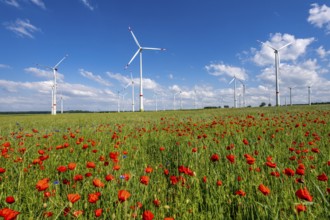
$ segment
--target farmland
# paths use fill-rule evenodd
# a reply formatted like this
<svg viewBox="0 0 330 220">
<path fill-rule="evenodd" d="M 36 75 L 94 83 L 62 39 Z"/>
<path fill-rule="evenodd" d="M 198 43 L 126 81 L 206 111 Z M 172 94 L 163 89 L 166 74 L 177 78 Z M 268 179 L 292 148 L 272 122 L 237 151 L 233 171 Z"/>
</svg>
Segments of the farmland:
<svg viewBox="0 0 330 220">
<path fill-rule="evenodd" d="M 274 108 L 218 109 L 187 111 L 152 112 L 136 113 L 103 113 L 48 115 L 0 115 L 0 146 L 1 150 L 0 165 L 0 216 L 6 219 L 114 219 L 289 219 L 328 219 L 330 214 L 330 188 L 329 184 L 330 158 L 330 105 Z"/>
</svg>

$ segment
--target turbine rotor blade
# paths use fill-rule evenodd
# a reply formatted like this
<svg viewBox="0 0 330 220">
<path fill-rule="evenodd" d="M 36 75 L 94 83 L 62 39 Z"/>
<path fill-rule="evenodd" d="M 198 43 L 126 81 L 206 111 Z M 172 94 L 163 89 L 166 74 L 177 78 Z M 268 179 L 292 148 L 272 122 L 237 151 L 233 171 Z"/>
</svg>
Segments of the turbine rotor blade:
<svg viewBox="0 0 330 220">
<path fill-rule="evenodd" d="M 292 44 L 294 42 L 291 42 L 279 48 L 278 51 Z"/>
<path fill-rule="evenodd" d="M 138 54 L 140 51 L 140 49 L 137 50 L 137 51 L 133 56 L 126 66 L 125 68 L 129 68 L 128 67 Z"/>
<path fill-rule="evenodd" d="M 55 69 L 61 64 L 59 63 L 61 63 L 66 59 L 68 55 L 66 55 L 52 68 Z"/>
<path fill-rule="evenodd" d="M 235 76 L 229 83 L 229 85 L 235 80 Z"/>
<path fill-rule="evenodd" d="M 139 48 L 141 48 L 141 47 L 138 41 L 137 40 L 137 39 L 134 34 L 131 28 L 129 26 L 129 31 L 130 31 L 132 35 L 134 40 Z"/>
<path fill-rule="evenodd" d="M 167 49 L 161 48 L 155 48 L 147 47 L 143 47 L 140 49 L 151 50 L 159 50 L 164 51 Z"/>
</svg>

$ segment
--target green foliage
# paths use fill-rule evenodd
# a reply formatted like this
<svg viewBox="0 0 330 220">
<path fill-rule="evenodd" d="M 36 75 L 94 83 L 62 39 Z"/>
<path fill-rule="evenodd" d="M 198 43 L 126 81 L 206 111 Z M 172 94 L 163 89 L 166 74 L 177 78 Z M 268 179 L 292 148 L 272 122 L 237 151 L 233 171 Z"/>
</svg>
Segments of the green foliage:
<svg viewBox="0 0 330 220">
<path fill-rule="evenodd" d="M 20 213 L 16 219 L 45 219 L 45 213 L 53 213 L 48 219 L 73 219 L 78 210 L 83 212 L 79 219 L 93 219 L 95 210 L 100 208 L 104 211 L 99 219 L 128 219 L 136 215 L 139 220 L 145 210 L 150 210 L 155 216 L 155 220 L 170 217 L 177 219 L 328 219 L 330 210 L 328 181 L 319 181 L 318 176 L 324 173 L 329 177 L 330 106 L 326 105 L 313 106 L 231 109 L 211 109 L 187 111 L 118 113 L 84 113 L 56 115 L 0 115 L 0 148 L 2 152 L 0 159 L 0 167 L 6 170 L 0 174 L 0 209 L 7 207 Z M 305 186 L 313 198 L 312 202 L 296 197 L 295 192 Z M 286 167 L 296 171 L 300 163 L 305 167 L 305 174 L 290 176 L 283 174 Z M 36 187 L 37 181 L 49 177 L 49 187 L 44 191 L 38 191 Z M 128 190 L 131 195 L 125 202 L 118 202 L 118 191 L 123 189 Z M 100 191 L 101 195 L 96 203 L 89 203 L 89 194 Z M 68 202 L 68 194 L 79 194 L 81 198 L 75 203 Z M 69 163 L 77 164 L 75 169 L 58 172 L 58 166 L 68 167 Z M 268 195 L 263 195 L 258 188 L 261 183 L 271 189 Z M 150 180 L 148 186 L 140 183 L 140 176 L 148 176 Z M 98 178 L 105 186 L 97 188 L 92 182 Z M 301 203 L 308 209 L 299 213 L 295 207 Z M 15 202 L 9 205 L 5 200 L 9 196 L 14 196 Z M 232 164 L 226 157 L 230 154 L 235 155 L 235 160 Z M 266 165 L 267 160 L 275 163 L 277 167 L 273 168 Z M 247 163 L 247 154 L 255 159 L 252 164 Z M 116 179 L 107 182 L 105 177 L 110 174 Z M 87 168 L 87 162 L 93 162 L 96 168 Z M 211 156 L 215 154 L 219 155 L 219 160 L 212 161 Z M 82 175 L 82 181 L 73 180 L 78 175 Z M 236 194 L 240 189 L 246 194 L 242 196 Z M 279 178 L 270 174 L 275 171 L 279 173 Z M 159 207 L 154 204 L 154 200 L 160 201 Z M 115 159 L 110 157 L 110 153 L 117 155 Z M 51 196 L 45 197 L 44 192 L 49 192 Z M 146 172 L 147 167 L 152 168 L 152 172 Z M 69 208 L 68 215 L 64 216 L 65 210 Z M 173 183 L 171 178 L 177 179 L 177 183 Z"/>
</svg>

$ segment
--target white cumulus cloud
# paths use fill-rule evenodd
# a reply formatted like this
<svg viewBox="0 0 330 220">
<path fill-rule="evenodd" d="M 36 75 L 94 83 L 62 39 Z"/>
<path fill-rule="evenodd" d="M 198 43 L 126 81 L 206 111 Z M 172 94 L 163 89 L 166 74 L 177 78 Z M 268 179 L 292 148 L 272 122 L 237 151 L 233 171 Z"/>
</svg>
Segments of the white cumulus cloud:
<svg viewBox="0 0 330 220">
<path fill-rule="evenodd" d="M 315 3 L 311 5 L 312 7 L 309 11 L 309 16 L 307 20 L 313 25 L 314 25 L 319 28 L 321 28 L 325 27 L 327 34 L 330 34 L 330 7 L 326 6 L 328 5 L 323 5 L 321 6 L 316 3 Z"/>
<path fill-rule="evenodd" d="M 111 86 L 111 83 L 102 78 L 100 75 L 94 75 L 92 72 L 84 70 L 85 69 L 79 69 L 80 74 L 86 78 L 90 79 L 102 85 L 109 86 Z"/>
<path fill-rule="evenodd" d="M 237 67 L 228 65 L 221 63 L 214 63 L 212 64 L 206 65 L 205 68 L 210 75 L 219 76 L 225 76 L 232 77 L 236 76 L 238 78 L 242 80 L 246 80 L 248 77 L 248 76 L 244 68 Z"/>
</svg>

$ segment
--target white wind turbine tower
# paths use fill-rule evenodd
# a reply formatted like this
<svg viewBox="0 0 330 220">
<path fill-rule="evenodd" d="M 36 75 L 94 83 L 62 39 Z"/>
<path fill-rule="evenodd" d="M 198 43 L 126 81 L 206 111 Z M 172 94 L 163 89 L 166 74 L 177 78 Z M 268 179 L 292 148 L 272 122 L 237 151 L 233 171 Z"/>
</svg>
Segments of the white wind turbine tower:
<svg viewBox="0 0 330 220">
<path fill-rule="evenodd" d="M 234 83 L 234 108 L 237 108 L 237 104 L 236 93 L 236 79 L 237 79 L 235 75 L 234 75 L 233 79 L 229 82 L 230 85 L 233 81 Z"/>
<path fill-rule="evenodd" d="M 131 85 L 132 87 L 132 112 L 136 111 L 135 110 L 135 106 L 134 101 L 135 98 L 134 93 L 134 80 L 132 76 L 132 72 L 130 72 L 130 78 L 131 76 L 130 80 L 131 80 L 125 87 L 125 89 L 129 86 Z"/>
<path fill-rule="evenodd" d="M 57 74 L 58 66 L 66 59 L 68 55 L 66 55 L 53 67 L 45 66 L 43 67 L 49 69 L 53 71 L 54 79 L 53 85 L 52 88 L 52 100 L 51 113 L 52 115 L 56 115 L 57 111 L 56 107 L 57 95 Z"/>
<path fill-rule="evenodd" d="M 142 73 L 142 51 L 145 50 L 166 50 L 163 48 L 158 48 L 144 47 L 140 46 L 140 45 L 131 28 L 129 26 L 129 31 L 130 31 L 132 35 L 134 40 L 138 47 L 138 49 L 126 66 L 126 68 L 128 67 L 138 54 L 140 54 L 140 111 L 142 112 L 144 111 L 143 100 L 143 90 Z"/>
<path fill-rule="evenodd" d="M 246 107 L 245 98 L 246 85 L 245 84 L 243 81 L 243 80 L 238 79 L 239 81 L 242 85 L 243 89 L 242 93 L 243 103 L 243 107 Z"/>
<path fill-rule="evenodd" d="M 295 87 L 288 87 L 290 91 L 289 96 L 290 94 L 290 106 L 292 106 L 292 89 Z"/>
<path fill-rule="evenodd" d="M 279 86 L 278 77 L 279 79 L 279 70 L 280 62 L 279 51 L 284 48 L 292 44 L 294 42 L 291 42 L 283 46 L 278 49 L 275 48 L 263 42 L 259 41 L 261 43 L 265 45 L 273 50 L 275 55 L 275 75 L 276 85 L 275 83 L 276 91 L 276 106 L 280 106 Z"/>
<path fill-rule="evenodd" d="M 311 86 L 308 86 L 308 105 L 311 105 Z"/>
</svg>

